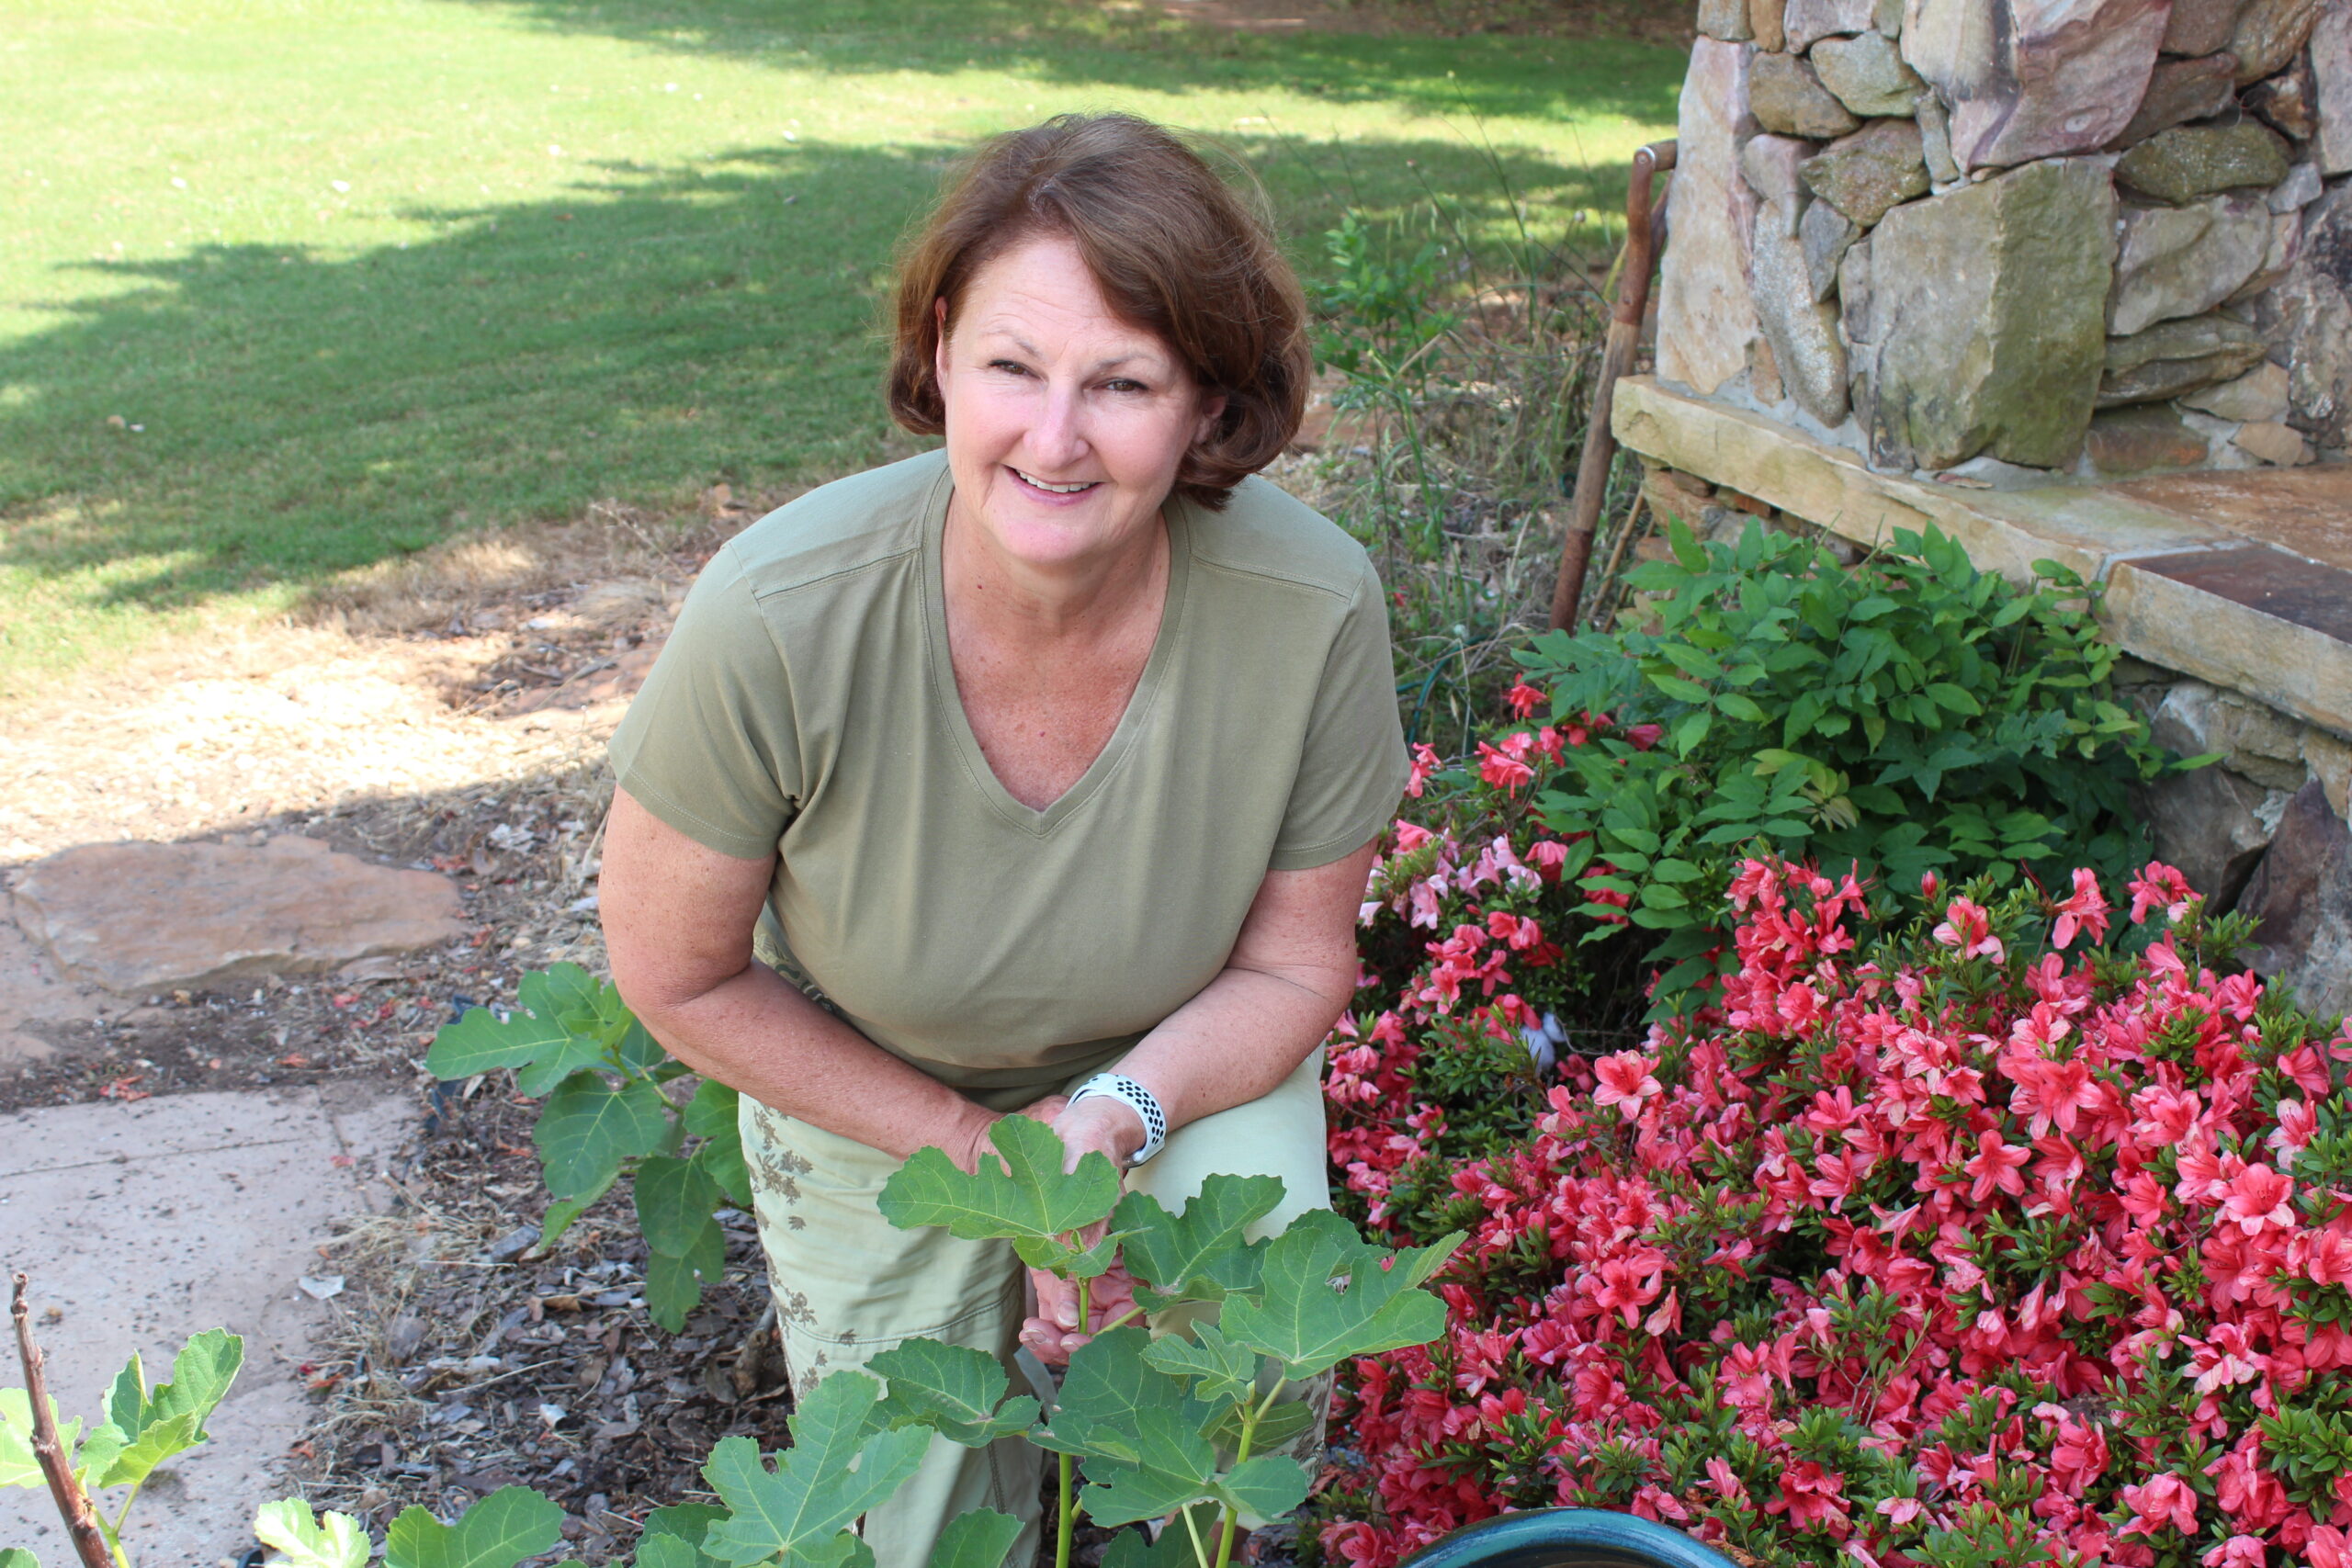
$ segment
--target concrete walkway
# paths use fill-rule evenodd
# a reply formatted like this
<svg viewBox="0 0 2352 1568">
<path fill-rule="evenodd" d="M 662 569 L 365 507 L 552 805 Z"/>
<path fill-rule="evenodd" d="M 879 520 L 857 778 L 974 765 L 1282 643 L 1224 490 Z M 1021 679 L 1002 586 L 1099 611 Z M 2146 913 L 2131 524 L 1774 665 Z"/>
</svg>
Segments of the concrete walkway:
<svg viewBox="0 0 2352 1568">
<path fill-rule="evenodd" d="M 335 1310 L 303 1294 L 296 1280 L 334 1271 L 318 1251 L 334 1221 L 374 1207 L 383 1185 L 368 1180 L 406 1132 L 414 1109 L 398 1096 L 355 1098 L 346 1085 L 272 1092 L 198 1093 L 136 1102 L 62 1106 L 0 1115 L 0 1269 L 27 1271 L 53 1393 L 66 1418 L 94 1418 L 105 1388 L 134 1348 L 143 1356 L 149 1382 L 168 1378 L 172 1355 L 191 1333 L 220 1325 L 245 1337 L 244 1370 L 211 1425 L 213 1440 L 154 1476 L 139 1497 L 126 1540 L 136 1568 L 212 1568 L 251 1547 L 255 1506 L 281 1495 L 267 1471 L 299 1438 L 307 1410 L 299 1368 L 311 1336 Z M 67 1568 L 74 1557 L 44 1490 L 0 1490 L 0 1545 L 30 1548 L 45 1568 Z M 0 1385 L 22 1386 L 12 1341 L 0 1358 Z"/>
</svg>

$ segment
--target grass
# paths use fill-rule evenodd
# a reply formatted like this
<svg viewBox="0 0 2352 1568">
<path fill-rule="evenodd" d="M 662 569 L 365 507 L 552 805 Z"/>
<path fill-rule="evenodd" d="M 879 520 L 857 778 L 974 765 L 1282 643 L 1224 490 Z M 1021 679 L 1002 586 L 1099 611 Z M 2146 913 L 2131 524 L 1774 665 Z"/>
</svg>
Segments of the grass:
<svg viewBox="0 0 2352 1568">
<path fill-rule="evenodd" d="M 0 189 L 10 215 L 0 254 L 0 695 L 221 612 L 285 613 L 352 570 L 469 529 L 575 515 L 599 497 L 670 509 L 718 480 L 754 491 L 837 475 L 908 448 L 880 415 L 874 320 L 892 244 L 956 152 L 978 136 L 1069 108 L 1123 107 L 1215 133 L 1260 174 L 1304 266 L 1346 208 L 1388 219 L 1442 197 L 1474 230 L 1604 240 L 1632 148 L 1668 128 L 1682 59 L 1671 47 L 1561 39 L 1227 33 L 1079 0 L 0 0 Z"/>
</svg>

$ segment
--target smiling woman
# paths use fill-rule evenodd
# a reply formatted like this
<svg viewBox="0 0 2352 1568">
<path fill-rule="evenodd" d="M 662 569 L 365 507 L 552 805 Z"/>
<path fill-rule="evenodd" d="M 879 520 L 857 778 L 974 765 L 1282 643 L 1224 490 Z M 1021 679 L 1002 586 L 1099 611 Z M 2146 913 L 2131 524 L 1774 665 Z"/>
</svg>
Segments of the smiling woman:
<svg viewBox="0 0 2352 1568">
<path fill-rule="evenodd" d="M 820 488 L 747 530 L 713 559 L 612 747 L 618 788 L 603 863 L 602 907 L 616 980 L 640 1019 L 677 1057 L 744 1092 L 744 1135 L 787 1356 L 799 1388 L 918 1335 L 1057 1361 L 1132 1300 L 1122 1270 L 1096 1281 L 1089 1324 L 1052 1275 L 1029 1280 L 1010 1245 L 888 1227 L 875 1206 L 883 1181 L 917 1148 L 937 1145 L 969 1169 L 1006 1112 L 1050 1120 L 1073 1157 L 1099 1150 L 1172 1211 L 1216 1172 L 1281 1177 L 1287 1197 L 1264 1231 L 1326 1203 L 1318 1044 L 1354 991 L 1353 920 L 1372 852 L 1407 780 L 1381 588 L 1363 548 L 1254 473 L 1295 431 L 1307 367 L 1299 290 L 1261 221 L 1173 135 L 1141 119 L 1067 117 L 989 142 L 951 186 L 901 269 L 890 400 L 903 424 L 944 435 L 944 450 Z M 865 1528 L 881 1568 L 917 1568 L 948 1518 L 985 1505 L 1036 1523 L 1037 1450 L 1015 1439 L 976 1453 L 940 1440 L 913 1483 Z"/>
</svg>

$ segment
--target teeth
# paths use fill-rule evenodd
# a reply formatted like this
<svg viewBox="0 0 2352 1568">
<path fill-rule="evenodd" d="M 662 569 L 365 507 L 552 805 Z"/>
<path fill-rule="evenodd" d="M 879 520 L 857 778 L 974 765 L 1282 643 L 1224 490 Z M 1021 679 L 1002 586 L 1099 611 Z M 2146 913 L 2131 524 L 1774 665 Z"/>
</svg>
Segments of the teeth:
<svg viewBox="0 0 2352 1568">
<path fill-rule="evenodd" d="M 1068 484 L 1057 484 L 1042 480 L 1019 470 L 1015 470 L 1026 483 L 1050 493 L 1066 494 L 1075 493 L 1092 488 L 1097 481 L 1088 481 Z"/>
</svg>

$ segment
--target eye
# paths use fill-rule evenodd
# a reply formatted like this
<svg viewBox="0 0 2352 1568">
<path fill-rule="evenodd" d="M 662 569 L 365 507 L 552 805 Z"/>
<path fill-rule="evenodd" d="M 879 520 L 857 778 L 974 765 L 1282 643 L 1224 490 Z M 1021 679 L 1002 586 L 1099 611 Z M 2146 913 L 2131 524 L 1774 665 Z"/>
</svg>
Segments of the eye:
<svg viewBox="0 0 2352 1568">
<path fill-rule="evenodd" d="M 1023 376 L 1028 375 L 1027 367 L 1020 363 L 1005 359 L 998 359 L 989 362 L 988 369 Z"/>
<path fill-rule="evenodd" d="M 1106 389 L 1115 392 L 1125 393 L 1144 392 L 1149 389 L 1144 383 L 1131 378 L 1119 378 L 1105 383 Z"/>
</svg>

